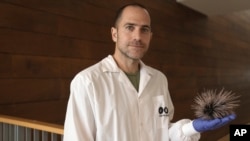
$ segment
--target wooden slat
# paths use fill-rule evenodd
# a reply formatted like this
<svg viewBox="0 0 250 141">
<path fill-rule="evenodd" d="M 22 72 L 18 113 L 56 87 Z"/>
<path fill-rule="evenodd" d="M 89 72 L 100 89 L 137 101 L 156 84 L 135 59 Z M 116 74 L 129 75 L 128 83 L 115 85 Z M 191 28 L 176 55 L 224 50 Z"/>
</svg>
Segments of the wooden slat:
<svg viewBox="0 0 250 141">
<path fill-rule="evenodd" d="M 16 5 L 25 9 L 28 10 L 30 9 L 38 11 L 44 11 L 44 15 L 49 14 L 49 16 L 56 15 L 65 17 L 69 17 L 75 19 L 83 20 L 89 22 L 94 22 L 101 23 L 105 25 L 111 25 L 113 21 L 112 22 L 113 15 L 114 17 L 114 12 L 108 9 L 101 6 L 97 6 L 85 1 L 74 0 L 54 1 L 47 1 L 33 0 L 32 2 L 28 1 L 24 1 L 8 0 L 8 3 L 5 3 L 5 5 Z M 104 14 L 106 18 L 102 18 Z M 89 11 L 92 11 L 90 15 Z M 31 15 L 25 15 L 29 17 Z M 111 20 L 106 20 L 109 19 Z"/>
<path fill-rule="evenodd" d="M 10 65 L 12 65 L 11 61 L 12 63 L 11 56 L 10 54 L 0 53 L 0 66 L 3 66 L 1 67 L 0 68 L 0 76 L 4 76 L 5 77 L 10 75 L 11 73 L 10 71 L 12 66 Z"/>
<path fill-rule="evenodd" d="M 60 96 L 60 80 L 52 79 L 0 79 L 1 94 L 0 97 L 0 104 L 27 102 L 32 101 L 41 101 L 45 100 L 58 99 Z"/>
<path fill-rule="evenodd" d="M 45 122 L 53 123 L 61 125 L 63 125 L 66 111 L 67 99 L 62 99 L 60 100 L 40 101 L 37 102 L 33 101 L 28 102 L 24 103 L 17 103 L 9 105 L 1 105 L 0 108 L 0 113 L 5 115 L 23 117 L 21 118 L 26 118 L 30 119 L 37 120 Z"/>
<path fill-rule="evenodd" d="M 58 29 L 58 33 L 59 35 L 68 37 L 73 38 L 89 40 L 100 41 L 107 42 L 111 41 L 111 37 L 110 33 L 111 29 L 111 26 L 105 26 L 101 24 L 97 23 L 89 23 L 82 21 L 73 19 L 59 18 L 58 20 L 59 24 Z M 89 28 L 86 28 L 87 27 Z"/>
<path fill-rule="evenodd" d="M 97 59 L 99 60 L 108 54 L 113 53 L 114 45 L 110 43 L 107 43 L 92 41 L 76 39 L 67 38 L 67 37 L 54 36 L 50 35 L 40 34 L 29 32 L 17 31 L 12 29 L 8 29 L 0 28 L 0 39 L 1 37 L 0 43 L 1 45 L 0 52 L 5 52 L 13 54 L 20 54 L 38 56 L 64 57 L 76 58 L 93 59 Z"/>
<path fill-rule="evenodd" d="M 16 29 L 30 31 L 55 34 L 56 33 L 57 23 L 57 16 L 55 15 L 44 12 L 37 10 L 26 8 L 19 6 L 11 4 L 5 3 L 0 3 L 0 18 L 1 18 L 0 22 L 0 26 L 3 27 L 14 28 Z"/>
</svg>

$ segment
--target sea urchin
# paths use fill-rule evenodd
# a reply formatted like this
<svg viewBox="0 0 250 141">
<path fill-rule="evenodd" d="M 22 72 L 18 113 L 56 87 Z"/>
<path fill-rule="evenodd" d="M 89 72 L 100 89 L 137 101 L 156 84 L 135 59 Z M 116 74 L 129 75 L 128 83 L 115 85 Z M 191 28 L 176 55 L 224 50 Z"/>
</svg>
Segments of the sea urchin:
<svg viewBox="0 0 250 141">
<path fill-rule="evenodd" d="M 234 113 L 235 108 L 239 106 L 239 99 L 238 101 L 239 96 L 236 95 L 230 91 L 224 91 L 224 89 L 223 89 L 218 93 L 216 93 L 216 90 L 206 90 L 200 94 L 197 95 L 194 100 L 195 104 L 193 106 L 192 104 L 192 109 L 194 109 L 195 116 L 198 118 L 207 119 L 221 118 L 230 114 Z"/>
</svg>

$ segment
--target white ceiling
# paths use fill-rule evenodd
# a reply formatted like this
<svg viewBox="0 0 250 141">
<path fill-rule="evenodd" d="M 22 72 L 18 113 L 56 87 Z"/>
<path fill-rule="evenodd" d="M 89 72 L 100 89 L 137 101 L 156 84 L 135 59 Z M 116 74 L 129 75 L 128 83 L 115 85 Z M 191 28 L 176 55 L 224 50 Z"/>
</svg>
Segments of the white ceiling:
<svg viewBox="0 0 250 141">
<path fill-rule="evenodd" d="M 215 15 L 220 15 L 229 14 L 234 12 L 238 12 L 250 9 L 250 0 L 175 0 L 178 2 L 194 10 L 204 14 L 208 16 Z"/>
</svg>

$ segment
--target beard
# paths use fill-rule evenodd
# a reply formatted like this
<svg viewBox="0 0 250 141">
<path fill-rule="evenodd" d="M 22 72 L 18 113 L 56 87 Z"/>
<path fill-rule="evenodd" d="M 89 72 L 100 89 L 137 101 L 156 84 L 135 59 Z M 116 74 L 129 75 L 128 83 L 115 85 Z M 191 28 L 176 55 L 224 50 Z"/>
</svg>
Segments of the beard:
<svg viewBox="0 0 250 141">
<path fill-rule="evenodd" d="M 122 54 L 126 57 L 133 60 L 137 60 L 136 61 L 141 59 L 146 53 L 148 49 L 148 47 L 140 41 L 133 41 L 131 42 L 130 42 L 127 44 L 123 46 L 118 46 L 118 49 L 121 53 Z"/>
</svg>

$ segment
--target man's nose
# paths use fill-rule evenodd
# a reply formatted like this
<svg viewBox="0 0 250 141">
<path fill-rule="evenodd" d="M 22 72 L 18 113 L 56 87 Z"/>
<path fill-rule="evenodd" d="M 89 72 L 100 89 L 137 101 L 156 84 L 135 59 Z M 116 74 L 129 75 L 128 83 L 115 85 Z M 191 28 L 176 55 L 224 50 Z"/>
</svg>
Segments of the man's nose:
<svg viewBox="0 0 250 141">
<path fill-rule="evenodd" d="M 133 35 L 133 39 L 137 40 L 141 40 L 141 34 L 142 34 L 140 30 L 141 29 L 136 29 L 135 31 L 134 29 Z"/>
</svg>

